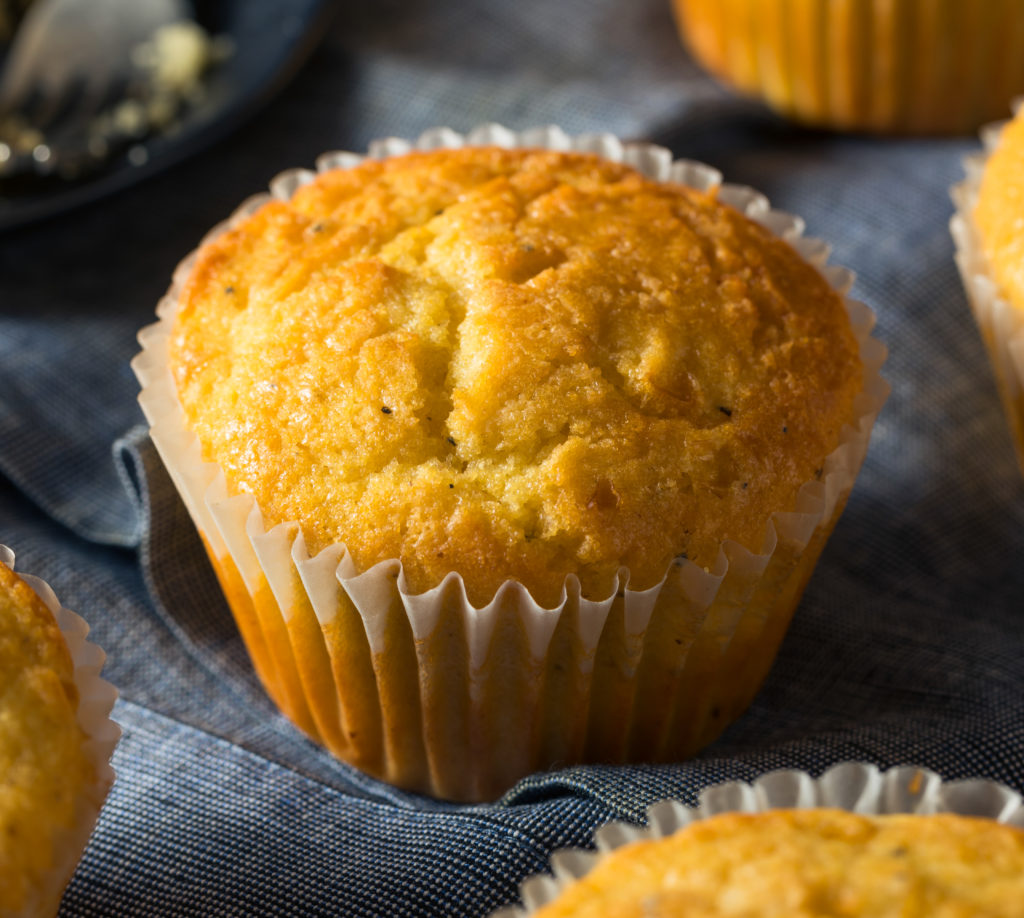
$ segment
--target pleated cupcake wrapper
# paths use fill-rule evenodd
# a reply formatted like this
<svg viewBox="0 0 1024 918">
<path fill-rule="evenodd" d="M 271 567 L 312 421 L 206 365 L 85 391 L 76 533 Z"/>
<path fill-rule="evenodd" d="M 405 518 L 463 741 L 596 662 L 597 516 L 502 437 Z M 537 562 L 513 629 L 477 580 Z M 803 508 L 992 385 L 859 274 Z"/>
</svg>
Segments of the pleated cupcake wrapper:
<svg viewBox="0 0 1024 918">
<path fill-rule="evenodd" d="M 1020 467 L 1024 473 L 1024 310 L 1016 308 L 1009 302 L 992 275 L 973 216 L 986 161 L 998 143 L 1005 120 L 987 126 L 980 132 L 984 150 L 964 159 L 966 178 L 951 189 L 956 211 L 949 224 L 956 248 L 955 258 L 973 314 L 988 352 L 1002 403 L 1012 434 Z M 1024 96 L 1013 103 L 1016 112 L 1024 103 Z"/>
<path fill-rule="evenodd" d="M 881 770 L 869 763 L 847 762 L 833 766 L 817 779 L 800 770 L 781 770 L 765 774 L 750 784 L 738 781 L 709 786 L 701 792 L 697 807 L 689 807 L 676 800 L 659 801 L 647 809 L 647 825 L 613 822 L 598 828 L 594 837 L 596 850 L 563 849 L 550 856 L 550 873 L 535 875 L 520 885 L 521 906 L 509 906 L 496 911 L 490 918 L 525 918 L 555 899 L 565 887 L 590 872 L 598 863 L 619 847 L 641 840 L 654 840 L 672 835 L 695 822 L 728 812 L 759 813 L 774 809 L 828 807 L 865 815 L 951 813 L 970 817 L 990 819 L 1024 829 L 1024 799 L 1013 789 L 986 778 L 944 782 L 937 773 L 910 765 Z"/>
<path fill-rule="evenodd" d="M 879 373 L 886 349 L 870 336 L 874 315 L 861 303 L 846 301 L 865 363 L 865 389 L 856 401 L 856 421 L 843 431 L 840 445 L 826 458 L 820 477 L 803 485 L 794 506 L 773 516 L 759 554 L 726 541 L 710 571 L 680 559 L 651 590 L 631 590 L 628 571 L 621 568 L 611 594 L 599 601 L 582 597 L 576 577 L 567 577 L 559 606 L 544 609 L 515 581 L 506 582 L 484 608 L 471 607 L 458 571 L 422 595 L 409 593 L 399 560 L 384 561 L 361 573 L 342 544 L 310 557 L 297 522 L 268 527 L 253 497 L 231 494 L 221 469 L 202 459 L 199 442 L 187 429 L 168 366 L 168 340 L 178 296 L 195 260 L 194 252 L 177 269 L 171 289 L 158 306 L 159 322 L 139 333 L 143 349 L 133 363 L 154 441 L 204 540 L 258 671 L 272 697 L 298 725 L 353 765 L 401 786 L 453 799 L 492 799 L 532 770 L 573 762 L 672 758 L 691 753 L 709 741 L 745 708 L 763 679 L 815 560 L 843 506 L 866 452 L 872 424 L 889 390 Z M 488 124 L 464 136 L 446 129 L 429 130 L 414 143 L 390 138 L 370 145 L 369 156 L 380 158 L 418 149 L 486 144 L 592 152 L 633 166 L 650 177 L 706 189 L 720 184 L 719 172 L 695 161 L 673 161 L 668 150 L 599 134 L 570 137 L 554 127 L 516 133 Z M 828 246 L 802 236 L 802 220 L 770 209 L 764 196 L 743 186 L 721 185 L 718 196 L 786 238 L 845 295 L 853 279 L 846 269 L 826 266 Z M 286 199 L 316 174 L 299 168 L 274 178 L 269 193 L 247 200 L 211 237 L 236 224 L 272 197 Z M 317 171 L 355 166 L 364 157 L 340 151 L 319 157 Z"/>
<path fill-rule="evenodd" d="M 30 586 L 52 613 L 68 647 L 74 667 L 73 678 L 79 694 L 77 719 L 87 738 L 85 748 L 96 774 L 96 781 L 76 803 L 75 824 L 56 839 L 52 856 L 53 866 L 22 912 L 11 914 L 8 918 L 42 918 L 56 914 L 65 889 L 80 859 L 98 819 L 99 813 L 115 777 L 110 761 L 122 731 L 110 717 L 118 691 L 99 675 L 107 655 L 98 646 L 86 639 L 90 628 L 83 618 L 62 606 L 51 588 L 42 579 L 19 572 L 18 576 Z M 7 546 L 0 544 L 0 562 L 14 570 L 15 554 Z"/>
<path fill-rule="evenodd" d="M 1016 3 L 931 0 L 674 0 L 681 33 L 698 60 L 715 74 L 742 91 L 758 95 L 782 113 L 808 123 L 842 129 L 920 133 L 970 131 L 1004 112 L 1006 100 L 1024 90 L 1024 10 Z"/>
</svg>

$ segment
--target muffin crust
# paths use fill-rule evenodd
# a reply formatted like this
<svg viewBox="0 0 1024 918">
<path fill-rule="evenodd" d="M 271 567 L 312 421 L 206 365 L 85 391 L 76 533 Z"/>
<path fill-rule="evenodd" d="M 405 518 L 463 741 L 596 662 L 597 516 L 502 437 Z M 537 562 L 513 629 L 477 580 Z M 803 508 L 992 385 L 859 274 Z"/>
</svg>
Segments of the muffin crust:
<svg viewBox="0 0 1024 918">
<path fill-rule="evenodd" d="M 759 551 L 771 512 L 791 506 L 800 484 L 815 477 L 852 414 L 862 375 L 857 348 L 840 296 L 790 246 L 708 194 L 646 179 L 627 167 L 585 155 L 486 147 L 393 157 L 322 175 L 287 202 L 274 202 L 201 249 L 180 304 L 171 343 L 171 367 L 188 424 L 235 490 L 253 493 L 270 523 L 299 521 L 311 551 L 342 541 L 360 568 L 399 557 L 412 592 L 432 588 L 452 569 L 463 575 L 471 602 L 484 605 L 506 579 L 520 580 L 541 603 L 555 604 L 567 574 L 578 575 L 585 595 L 601 598 L 623 565 L 635 590 L 653 586 L 677 558 L 711 566 L 727 537 Z"/>
<path fill-rule="evenodd" d="M 857 918 L 963 918 L 982 915 L 1001 918 L 1024 917 L 1024 831 L 997 822 L 952 815 L 891 815 L 872 817 L 827 810 L 779 810 L 756 814 L 731 813 L 699 821 L 663 840 L 636 842 L 612 853 L 586 876 L 572 885 L 554 902 L 534 913 L 534 918 L 719 918 Z"/>
<path fill-rule="evenodd" d="M 73 666 L 64 639 L 49 610 L 28 585 L 0 562 L 0 914 L 20 914 L 50 867 L 54 841 L 76 821 L 76 801 L 94 778 L 94 770 L 84 748 L 85 738 L 76 718 L 78 695 L 73 680 Z"/>
</svg>

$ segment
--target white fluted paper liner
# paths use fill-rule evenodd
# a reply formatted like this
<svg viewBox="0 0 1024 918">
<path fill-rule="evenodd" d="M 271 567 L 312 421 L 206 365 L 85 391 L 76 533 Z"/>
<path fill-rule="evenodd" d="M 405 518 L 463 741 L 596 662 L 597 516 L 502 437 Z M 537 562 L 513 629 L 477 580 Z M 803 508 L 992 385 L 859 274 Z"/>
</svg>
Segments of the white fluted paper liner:
<svg viewBox="0 0 1024 918">
<path fill-rule="evenodd" d="M 779 808 L 834 808 L 863 815 L 951 813 L 964 816 L 989 819 L 1024 828 L 1024 798 L 1009 787 L 987 779 L 946 781 L 930 770 L 913 766 L 897 766 L 884 771 L 867 762 L 844 762 L 831 767 L 818 778 L 796 769 L 770 772 L 749 783 L 735 781 L 706 787 L 700 794 L 698 805 L 692 808 L 676 800 L 663 800 L 648 807 L 646 826 L 620 822 L 609 823 L 596 830 L 594 837 L 596 850 L 564 849 L 555 852 L 550 859 L 551 872 L 527 878 L 520 886 L 521 906 L 507 906 L 491 914 L 491 918 L 524 918 L 554 900 L 566 886 L 585 875 L 613 850 L 636 841 L 665 838 L 700 820 L 729 812 L 757 813 Z"/>
<path fill-rule="evenodd" d="M 56 914 L 65 889 L 79 861 L 98 819 L 99 813 L 115 777 L 110 761 L 122 731 L 110 717 L 118 691 L 99 675 L 107 655 L 88 639 L 89 625 L 79 615 L 63 607 L 48 584 L 36 577 L 18 571 L 18 576 L 30 586 L 52 613 L 68 647 L 74 668 L 73 677 L 79 696 L 77 719 L 87 739 L 85 748 L 96 775 L 95 783 L 76 803 L 76 824 L 56 840 L 52 869 L 23 912 L 9 918 L 42 918 Z M 14 570 L 15 554 L 5 545 L 0 544 L 0 563 Z"/>
<path fill-rule="evenodd" d="M 1010 303 L 992 275 L 973 216 L 986 161 L 998 143 L 1005 120 L 985 126 L 980 133 L 984 151 L 964 158 L 965 179 L 953 187 L 951 194 L 956 210 L 949 224 L 956 248 L 955 258 L 973 314 L 990 358 L 1004 410 L 1012 433 L 1020 467 L 1024 473 L 1024 313 Z M 1024 103 L 1024 96 L 1013 103 L 1016 112 Z"/>
<path fill-rule="evenodd" d="M 599 601 L 582 597 L 576 577 L 567 577 L 559 605 L 543 609 L 518 582 L 507 581 L 484 608 L 471 607 L 457 571 L 420 596 L 408 592 L 399 560 L 386 561 L 360 573 L 343 545 L 335 545 L 310 558 L 297 522 L 287 522 L 268 529 L 252 496 L 230 492 L 221 469 L 201 458 L 200 446 L 186 426 L 167 363 L 168 340 L 178 298 L 196 253 L 184 259 L 157 311 L 160 321 L 140 332 L 142 351 L 133 362 L 151 435 L 202 536 L 267 691 L 298 725 L 351 763 L 401 786 L 455 799 L 491 799 L 530 771 L 568 762 L 667 759 L 689 754 L 715 737 L 749 702 L 767 671 L 810 570 L 845 502 L 866 452 L 872 425 L 889 390 L 879 373 L 886 349 L 869 335 L 875 318 L 864 304 L 846 300 L 865 368 L 864 388 L 839 445 L 825 460 L 821 476 L 803 485 L 794 506 L 773 515 L 759 554 L 726 541 L 710 571 L 682 560 L 651 590 L 630 590 L 628 570 L 622 569 L 610 594 Z M 571 137 L 553 126 L 518 133 L 487 124 L 463 136 L 445 128 L 428 131 L 414 142 L 389 138 L 370 145 L 370 158 L 426 149 L 478 144 L 585 151 L 633 166 L 651 178 L 707 189 L 719 185 L 719 196 L 786 239 L 845 295 L 853 281 L 851 271 L 826 265 L 830 248 L 819 240 L 804 238 L 801 219 L 771 209 L 765 196 L 744 186 L 721 185 L 718 171 L 648 144 L 625 144 L 607 133 Z M 293 168 L 272 180 L 269 193 L 249 199 L 207 239 L 237 224 L 272 197 L 286 199 L 316 173 Z M 319 157 L 317 171 L 351 167 L 365 157 L 339 151 Z"/>
</svg>

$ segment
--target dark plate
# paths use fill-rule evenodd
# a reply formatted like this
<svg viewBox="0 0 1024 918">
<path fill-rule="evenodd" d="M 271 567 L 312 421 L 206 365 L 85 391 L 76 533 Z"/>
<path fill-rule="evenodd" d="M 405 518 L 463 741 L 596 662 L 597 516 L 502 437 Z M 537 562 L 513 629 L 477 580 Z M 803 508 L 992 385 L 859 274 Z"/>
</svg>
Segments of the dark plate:
<svg viewBox="0 0 1024 918">
<path fill-rule="evenodd" d="M 336 3 L 331 0 L 200 0 L 196 4 L 198 20 L 213 34 L 230 36 L 235 51 L 208 76 L 204 101 L 188 110 L 175 133 L 155 136 L 136 145 L 144 148 L 146 156 L 142 165 L 133 165 L 124 154 L 112 158 L 102 170 L 81 181 L 70 182 L 55 178 L 34 180 L 4 192 L 0 199 L 0 231 L 12 229 L 95 201 L 138 182 L 199 151 L 233 130 L 281 89 L 301 66 L 323 35 Z"/>
</svg>

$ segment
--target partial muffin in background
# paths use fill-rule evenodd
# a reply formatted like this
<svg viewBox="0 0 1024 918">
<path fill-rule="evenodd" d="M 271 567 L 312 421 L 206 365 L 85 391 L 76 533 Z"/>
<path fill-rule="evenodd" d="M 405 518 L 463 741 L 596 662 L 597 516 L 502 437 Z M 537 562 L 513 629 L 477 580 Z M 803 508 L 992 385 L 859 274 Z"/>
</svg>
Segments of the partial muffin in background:
<svg viewBox="0 0 1024 918">
<path fill-rule="evenodd" d="M 114 775 L 108 763 L 120 731 L 108 718 L 117 693 L 98 676 L 104 654 L 84 640 L 88 629 L 79 617 L 58 606 L 47 586 L 31 577 L 31 584 L 13 572 L 13 554 L 0 545 L 0 912 L 5 916 L 45 916 L 55 914 L 64 891 L 90 835 Z"/>
<path fill-rule="evenodd" d="M 184 264 L 136 363 L 153 438 L 190 508 L 266 689 L 293 721 L 348 762 L 404 787 L 456 799 L 491 799 L 530 771 L 578 761 L 636 761 L 682 758 L 709 742 L 746 707 L 767 671 L 804 585 L 850 491 L 886 388 L 877 375 L 884 351 L 869 339 L 870 313 L 844 300 L 820 272 L 827 250 L 751 190 L 718 186 L 718 174 L 650 147 L 624 147 L 612 137 L 569 138 L 557 130 L 516 135 L 492 126 L 465 140 L 445 130 L 424 135 L 421 152 L 395 142 L 376 148 L 373 157 L 329 156 L 320 175 L 293 172 L 276 185 L 283 200 L 251 202 Z"/>
<path fill-rule="evenodd" d="M 1019 108 L 1016 118 L 1005 124 L 994 125 L 982 133 L 986 151 L 965 161 L 967 178 L 952 190 L 957 210 L 950 224 L 957 250 L 956 258 L 972 310 L 987 349 L 1022 471 L 1024 471 L 1024 108 Z"/>
<path fill-rule="evenodd" d="M 919 134 L 968 132 L 1001 115 L 1009 98 L 1024 91 L 1024 4 L 1011 0 L 952 2 L 945 0 L 672 0 L 680 35 L 697 60 L 732 88 L 760 97 L 780 113 L 809 125 L 843 130 Z"/>
</svg>

